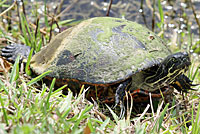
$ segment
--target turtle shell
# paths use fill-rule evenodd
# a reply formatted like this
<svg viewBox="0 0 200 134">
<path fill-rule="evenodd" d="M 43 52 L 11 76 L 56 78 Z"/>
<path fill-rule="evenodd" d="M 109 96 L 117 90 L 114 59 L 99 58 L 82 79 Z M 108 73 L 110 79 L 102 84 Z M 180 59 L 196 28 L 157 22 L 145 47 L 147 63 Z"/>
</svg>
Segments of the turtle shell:
<svg viewBox="0 0 200 134">
<path fill-rule="evenodd" d="M 48 70 L 53 70 L 47 77 L 54 77 L 60 79 L 73 79 L 89 83 L 96 84 L 108 84 L 117 83 L 135 75 L 135 74 L 152 66 L 160 61 L 164 58 L 171 54 L 171 53 L 162 40 L 154 33 L 149 30 L 143 26 L 134 22 L 118 18 L 104 17 L 97 17 L 82 21 L 82 22 L 77 25 L 59 34 L 52 40 L 50 44 L 32 57 L 30 66 L 33 71 L 38 74 L 41 74 Z"/>
</svg>

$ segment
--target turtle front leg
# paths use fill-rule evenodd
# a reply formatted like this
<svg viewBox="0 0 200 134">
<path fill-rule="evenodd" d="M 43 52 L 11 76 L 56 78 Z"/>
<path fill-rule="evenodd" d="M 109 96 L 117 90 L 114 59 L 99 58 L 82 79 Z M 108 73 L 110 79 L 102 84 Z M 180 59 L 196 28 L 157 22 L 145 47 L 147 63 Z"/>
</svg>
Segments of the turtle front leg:
<svg viewBox="0 0 200 134">
<path fill-rule="evenodd" d="M 1 50 L 1 56 L 5 57 L 6 59 L 12 62 L 16 62 L 15 61 L 18 55 L 22 56 L 20 58 L 21 62 L 23 59 L 27 59 L 29 55 L 31 48 L 29 46 L 18 44 L 11 44 L 7 46 Z"/>
<path fill-rule="evenodd" d="M 116 107 L 120 102 L 120 108 L 121 110 L 120 114 L 120 118 L 124 116 L 125 112 L 124 100 L 125 94 L 125 90 L 126 92 L 129 87 L 131 83 L 131 79 L 129 79 L 120 84 L 119 85 L 117 88 L 115 95 L 115 106 L 113 107 Z"/>
<path fill-rule="evenodd" d="M 186 76 L 182 74 L 183 75 L 181 75 L 175 79 L 175 81 L 171 84 L 170 85 L 174 87 L 174 88 L 180 92 L 186 92 L 187 94 L 188 90 L 196 90 L 190 87 L 192 86 L 196 86 L 199 84 L 192 84 L 192 81 Z"/>
</svg>

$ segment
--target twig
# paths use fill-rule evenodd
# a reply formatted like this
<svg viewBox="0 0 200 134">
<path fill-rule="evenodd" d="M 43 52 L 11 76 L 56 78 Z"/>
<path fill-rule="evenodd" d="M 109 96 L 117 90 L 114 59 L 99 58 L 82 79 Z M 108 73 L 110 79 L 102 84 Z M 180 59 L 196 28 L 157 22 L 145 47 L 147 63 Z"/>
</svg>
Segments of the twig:
<svg viewBox="0 0 200 134">
<path fill-rule="evenodd" d="M 39 18 L 37 18 L 36 23 L 35 36 L 35 40 L 37 38 L 37 34 L 39 25 Z"/>
<path fill-rule="evenodd" d="M 40 32 L 44 35 L 48 34 L 47 33 L 44 29 L 40 29 Z M 35 29 L 38 27 L 34 24 L 30 22 L 28 23 Z"/>
<path fill-rule="evenodd" d="M 112 0 L 110 0 L 110 3 L 107 11 L 106 16 L 109 16 L 112 4 Z"/>
<path fill-rule="evenodd" d="M 155 0 L 153 0 L 153 5 L 152 18 L 152 30 L 154 33 L 155 21 Z"/>
<path fill-rule="evenodd" d="M 49 41 L 47 42 L 50 42 L 52 35 L 52 28 L 53 30 L 52 26 L 53 28 L 54 19 L 52 17 L 52 20 L 50 30 Z"/>
<path fill-rule="evenodd" d="M 61 17 L 64 13 L 69 11 L 79 0 L 74 0 L 73 3 L 66 8 L 54 18 L 57 20 L 57 18 Z"/>
<path fill-rule="evenodd" d="M 61 31 L 61 30 L 57 20 L 54 19 L 54 21 L 56 25 L 59 30 L 59 34 Z"/>
<path fill-rule="evenodd" d="M 141 0 L 140 4 L 140 8 L 141 12 L 140 12 L 143 18 L 144 23 L 147 28 L 148 28 L 147 21 L 146 23 L 146 18 L 144 14 L 144 11 L 143 6 L 144 0 Z"/>
<path fill-rule="evenodd" d="M 22 4 L 22 7 L 25 18 L 26 18 L 26 14 L 25 9 L 24 2 L 25 1 L 21 0 Z"/>
<path fill-rule="evenodd" d="M 64 0 L 61 0 L 60 3 L 57 8 L 56 13 L 57 15 L 61 13 L 61 10 L 63 6 Z"/>
<path fill-rule="evenodd" d="M 0 12 L 0 17 L 4 15 L 5 14 L 15 6 L 16 2 L 15 0 L 11 6 L 1 13 Z"/>
</svg>

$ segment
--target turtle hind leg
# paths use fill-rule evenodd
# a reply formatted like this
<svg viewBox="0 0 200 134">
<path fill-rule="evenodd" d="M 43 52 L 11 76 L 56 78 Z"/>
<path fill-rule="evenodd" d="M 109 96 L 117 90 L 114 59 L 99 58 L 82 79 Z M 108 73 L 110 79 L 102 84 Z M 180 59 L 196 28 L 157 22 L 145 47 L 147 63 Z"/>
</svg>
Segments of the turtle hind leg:
<svg viewBox="0 0 200 134">
<path fill-rule="evenodd" d="M 192 84 L 193 80 L 192 82 L 188 77 L 184 75 L 180 75 L 180 76 L 176 78 L 176 80 L 170 85 L 172 86 L 180 92 L 186 92 L 187 94 L 188 90 L 197 90 L 190 87 L 195 86 L 199 85 L 197 84 Z"/>
<path fill-rule="evenodd" d="M 115 106 L 113 107 L 116 107 L 119 103 L 120 105 L 120 110 L 121 108 L 120 114 L 120 118 L 124 117 L 125 111 L 124 100 L 125 94 L 125 90 L 126 92 L 129 87 L 131 83 L 131 79 L 129 79 L 120 84 L 119 85 L 117 88 L 115 95 Z"/>
<path fill-rule="evenodd" d="M 1 56 L 4 57 L 9 61 L 14 63 L 18 55 L 20 55 L 20 61 L 24 60 L 22 59 L 27 59 L 29 55 L 31 48 L 29 46 L 18 44 L 12 44 L 7 46 L 1 50 Z"/>
</svg>

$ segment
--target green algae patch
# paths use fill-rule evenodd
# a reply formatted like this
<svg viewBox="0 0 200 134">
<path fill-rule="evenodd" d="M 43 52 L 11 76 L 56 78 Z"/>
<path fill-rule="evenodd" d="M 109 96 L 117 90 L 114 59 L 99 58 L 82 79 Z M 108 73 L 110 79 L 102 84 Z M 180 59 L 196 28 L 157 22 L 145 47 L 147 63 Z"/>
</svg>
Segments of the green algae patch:
<svg viewBox="0 0 200 134">
<path fill-rule="evenodd" d="M 91 83 L 109 83 L 118 82 L 135 75 L 141 70 L 145 70 L 150 66 L 152 66 L 151 62 L 162 59 L 170 55 L 170 52 L 159 37 L 146 28 L 141 25 L 134 22 L 128 21 L 123 19 L 107 17 L 97 17 L 95 18 L 89 19 L 82 22 L 70 29 L 56 36 L 54 40 L 45 48 L 40 52 L 35 55 L 32 61 L 32 66 L 33 70 L 37 70 L 40 74 L 47 70 L 53 70 L 49 76 L 58 78 L 63 79 L 75 79 Z"/>
<path fill-rule="evenodd" d="M 98 28 L 102 30 L 103 32 L 99 34 L 97 38 L 99 40 L 97 41 L 108 42 L 110 38 L 113 34 L 114 34 L 112 30 L 113 30 L 114 27 L 117 27 L 121 25 L 122 25 L 126 24 L 122 22 L 126 22 L 125 20 L 121 21 L 123 20 L 121 19 L 106 17 L 102 17 L 97 19 L 95 17 L 92 21 L 92 23 L 96 24 L 95 25 L 95 28 Z"/>
</svg>

